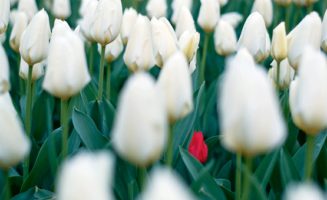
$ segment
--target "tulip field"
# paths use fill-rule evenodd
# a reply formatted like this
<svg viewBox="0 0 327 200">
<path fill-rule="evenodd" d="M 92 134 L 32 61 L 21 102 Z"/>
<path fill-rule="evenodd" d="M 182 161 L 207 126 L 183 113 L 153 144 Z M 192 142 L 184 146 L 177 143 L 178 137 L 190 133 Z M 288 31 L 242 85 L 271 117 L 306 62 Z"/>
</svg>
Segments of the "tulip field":
<svg viewBox="0 0 327 200">
<path fill-rule="evenodd" d="M 327 200 L 327 0 L 0 0 L 0 200 Z"/>
</svg>

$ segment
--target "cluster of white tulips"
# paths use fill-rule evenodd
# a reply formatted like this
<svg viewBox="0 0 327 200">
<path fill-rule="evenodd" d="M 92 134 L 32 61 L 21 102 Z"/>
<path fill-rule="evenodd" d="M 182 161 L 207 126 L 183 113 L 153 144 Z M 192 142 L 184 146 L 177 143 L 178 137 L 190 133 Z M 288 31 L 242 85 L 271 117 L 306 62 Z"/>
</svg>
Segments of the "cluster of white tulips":
<svg viewBox="0 0 327 200">
<path fill-rule="evenodd" d="M 114 123 L 109 140 L 116 155 L 140 169 L 141 176 L 141 194 L 136 198 L 146 200 L 166 199 L 173 200 L 192 200 L 197 198 L 173 169 L 174 155 L 174 125 L 194 111 L 195 103 L 193 99 L 194 87 L 191 76 L 196 77 L 197 85 L 206 84 L 205 76 L 211 36 L 214 40 L 213 46 L 217 54 L 226 59 L 224 71 L 217 85 L 218 96 L 217 103 L 218 123 L 220 127 L 219 139 L 223 147 L 236 155 L 236 174 L 235 199 L 249 199 L 248 181 L 240 170 L 244 159 L 249 166 L 254 158 L 282 147 L 287 137 L 287 128 L 279 99 L 281 93 L 288 93 L 290 111 L 294 124 L 307 135 L 305 174 L 306 184 L 290 186 L 284 196 L 285 200 L 302 199 L 324 200 L 326 196 L 311 181 L 314 163 L 313 156 L 316 136 L 327 128 L 327 56 L 322 50 L 327 51 L 327 11 L 323 19 L 314 11 L 310 12 L 291 30 L 287 30 L 288 22 L 273 25 L 273 0 L 254 0 L 249 17 L 236 12 L 221 13 L 222 8 L 228 4 L 228 0 L 201 0 L 197 20 L 192 13 L 193 0 L 173 0 L 170 6 L 166 0 L 148 0 L 145 8 L 146 16 L 132 7 L 124 9 L 121 0 L 82 0 L 78 12 L 80 17 L 75 28 L 65 21 L 72 15 L 71 2 L 76 0 L 45 0 L 41 2 L 45 8 L 39 10 L 35 0 L 0 0 L 0 36 L 8 39 L 10 48 L 20 56 L 19 76 L 25 81 L 26 88 L 21 115 L 17 112 L 10 95 L 10 75 L 12 70 L 4 46 L 0 44 L 0 167 L 7 175 L 11 168 L 22 162 L 24 181 L 30 172 L 30 153 L 33 145 L 32 132 L 32 115 L 35 93 L 34 88 L 37 81 L 42 80 L 42 89 L 52 96 L 61 100 L 60 123 L 62 130 L 61 162 L 55 185 L 56 199 L 61 200 L 106 200 L 115 199 L 113 189 L 116 160 L 113 152 L 102 150 L 98 152 L 81 151 L 75 155 L 69 155 L 68 143 L 70 114 L 68 101 L 78 94 L 92 81 L 97 82 L 97 101 L 111 100 L 111 65 L 121 56 L 130 73 L 119 95 Z M 100 60 L 98 77 L 94 76 L 95 71 L 92 60 L 88 63 L 85 49 L 91 49 L 96 44 Z M 297 6 L 311 6 L 318 0 L 292 0 Z M 155 66 L 161 69 L 157 80 L 148 71 Z M 292 4 L 291 0 L 274 0 L 276 4 L 286 7 Z M 273 61 L 268 72 L 262 66 L 270 57 Z M 239 37 L 236 30 L 245 21 Z M 153 166 L 149 176 L 145 175 L 147 168 Z M 172 9 L 172 16 L 168 18 L 169 5 Z M 200 33 L 203 33 L 203 44 L 200 45 Z M 155 164 L 164 159 L 164 165 Z M 273 30 L 271 36 L 268 30 L 270 26 Z M 244 179 L 242 188 L 239 182 Z"/>
</svg>

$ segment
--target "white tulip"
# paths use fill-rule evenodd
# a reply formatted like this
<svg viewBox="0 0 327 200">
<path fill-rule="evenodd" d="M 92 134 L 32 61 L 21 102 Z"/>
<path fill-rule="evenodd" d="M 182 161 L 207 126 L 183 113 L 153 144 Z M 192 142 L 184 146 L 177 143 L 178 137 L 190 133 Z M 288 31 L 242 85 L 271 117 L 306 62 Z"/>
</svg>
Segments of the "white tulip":
<svg viewBox="0 0 327 200">
<path fill-rule="evenodd" d="M 154 162 L 160 158 L 165 147 L 167 134 L 167 115 L 165 111 L 164 105 L 160 97 L 159 92 L 155 85 L 155 82 L 151 76 L 143 72 L 139 72 L 132 76 L 127 82 L 122 91 L 118 105 L 116 118 L 112 133 L 112 140 L 114 147 L 120 156 L 132 163 L 141 166 L 146 166 Z"/>
<path fill-rule="evenodd" d="M 213 32 L 214 29 L 219 19 L 220 15 L 220 6 L 218 1 L 216 0 L 201 0 L 201 5 L 197 22 L 198 22 L 199 26 L 206 32 Z"/>
<path fill-rule="evenodd" d="M 245 47 L 249 52 L 255 59 L 258 63 L 264 60 L 269 55 L 270 45 L 270 41 L 269 37 L 262 15 L 257 12 L 253 12 L 247 19 L 243 27 L 240 38 L 239 37 L 238 45 L 239 49 Z"/>
<path fill-rule="evenodd" d="M 220 6 L 225 6 L 229 1 L 230 0 L 219 0 Z"/>
<path fill-rule="evenodd" d="M 102 152 L 93 153 L 89 152 L 83 152 L 78 154 L 72 158 L 65 161 L 62 167 L 58 176 L 56 191 L 58 200 L 88 200 L 92 199 L 101 200 L 114 200 L 113 193 L 110 189 L 114 178 L 114 157 L 109 153 L 104 151 Z"/>
<path fill-rule="evenodd" d="M 10 84 L 9 63 L 6 52 L 5 51 L 4 47 L 0 44 L 0 95 L 3 93 L 7 92 L 10 88 Z"/>
<path fill-rule="evenodd" d="M 315 49 L 320 49 L 321 37 L 322 31 L 322 27 L 321 20 L 319 16 L 316 12 L 312 12 L 305 17 L 287 36 L 288 42 L 288 58 L 290 63 L 295 70 L 297 69 L 305 47 L 309 45 Z"/>
<path fill-rule="evenodd" d="M 326 9 L 322 23 L 322 35 L 321 42 L 321 46 L 326 53 L 327 51 L 327 11 Z"/>
<path fill-rule="evenodd" d="M 180 13 L 176 23 L 176 35 L 178 38 L 186 31 L 196 31 L 194 20 L 192 15 L 188 8 L 187 8 L 184 6 L 183 6 L 180 11 Z"/>
<path fill-rule="evenodd" d="M 196 69 L 197 67 L 197 53 L 196 53 L 193 58 L 190 62 L 189 71 L 191 75 Z"/>
<path fill-rule="evenodd" d="M 42 10 L 37 13 L 22 34 L 20 44 L 20 53 L 23 58 L 30 66 L 42 61 L 43 60 L 47 57 L 49 42 L 49 38 L 51 33 L 50 28 L 48 15 L 45 10 L 42 9 Z"/>
<path fill-rule="evenodd" d="M 292 0 L 274 0 L 275 3 L 281 6 L 289 6 L 292 2 Z"/>
<path fill-rule="evenodd" d="M 157 83 L 160 90 L 163 94 L 168 115 L 169 121 L 173 122 L 183 118 L 190 113 L 193 109 L 193 102 L 192 85 L 188 62 L 182 52 L 177 52 L 168 59 L 159 75 L 158 83 Z"/>
<path fill-rule="evenodd" d="M 175 53 L 178 49 L 177 43 L 177 39 L 174 31 L 171 25 L 167 19 L 165 18 L 160 18 L 158 21 L 156 18 L 152 18 L 151 22 L 152 30 L 152 34 L 154 45 L 154 47 L 156 51 L 156 62 L 158 66 L 162 66 L 169 57 Z"/>
<path fill-rule="evenodd" d="M 81 28 L 81 31 L 85 38 L 90 42 L 94 42 L 94 39 L 91 33 L 92 20 L 97 8 L 98 2 L 97 0 L 90 0 L 87 5 L 87 9 L 86 9 L 84 14 L 79 24 Z"/>
<path fill-rule="evenodd" d="M 287 56 L 288 49 L 287 48 L 287 38 L 286 33 L 285 24 L 286 23 L 282 22 L 275 28 L 274 27 L 273 33 L 271 49 L 271 54 L 273 58 L 279 62 L 285 59 Z"/>
<path fill-rule="evenodd" d="M 6 32 L 9 21 L 10 9 L 10 0 L 1 0 L 0 3 L 0 35 L 5 32 Z"/>
<path fill-rule="evenodd" d="M 173 14 L 171 20 L 175 25 L 179 17 L 180 12 L 183 7 L 185 7 L 189 10 L 191 10 L 192 6 L 192 1 L 194 0 L 173 0 L 172 5 Z"/>
<path fill-rule="evenodd" d="M 298 73 L 298 77 L 291 83 L 290 90 L 289 102 L 293 120 L 296 125 L 306 133 L 313 135 L 318 134 L 319 132 L 327 127 L 327 91 L 324 89 L 327 88 L 327 63 L 326 58 L 323 53 L 318 50 L 315 50 L 309 47 L 305 50 L 300 63 Z"/>
<path fill-rule="evenodd" d="M 318 0 L 293 0 L 294 3 L 298 6 L 308 6 L 314 4 L 316 2 L 318 2 Z"/>
<path fill-rule="evenodd" d="M 285 59 L 280 62 L 279 81 L 278 85 L 277 83 L 277 62 L 274 60 L 271 64 L 272 67 L 269 70 L 268 74 L 272 81 L 275 86 L 279 85 L 279 88 L 284 89 L 288 88 L 292 80 L 294 79 L 295 73 L 294 69 L 291 67 L 287 59 Z"/>
<path fill-rule="evenodd" d="M 180 37 L 178 41 L 179 47 L 186 57 L 189 63 L 190 62 L 191 62 L 195 56 L 200 42 L 200 35 L 198 32 L 192 31 L 185 31 Z"/>
<path fill-rule="evenodd" d="M 163 17 L 165 17 L 167 13 L 167 4 L 166 0 L 149 0 L 147 4 L 146 9 L 147 13 L 150 18 L 154 17 L 158 18 Z"/>
<path fill-rule="evenodd" d="M 91 28 L 91 32 L 92 36 L 97 43 L 99 43 L 103 46 L 104 46 L 115 40 L 118 35 L 119 35 L 121 26 L 123 12 L 122 14 L 122 7 L 121 0 L 100 0 L 93 16 Z"/>
<path fill-rule="evenodd" d="M 0 35 L 0 43 L 3 44 L 5 43 L 6 39 L 6 33 L 4 33 Z"/>
<path fill-rule="evenodd" d="M 71 15 L 71 11 L 70 0 L 55 0 L 53 1 L 52 10 L 52 14 L 57 18 L 62 19 L 66 19 Z"/>
<path fill-rule="evenodd" d="M 15 52 L 19 52 L 20 44 L 21 37 L 23 32 L 26 28 L 28 25 L 28 20 L 27 15 L 23 12 L 19 12 L 18 10 L 18 13 L 16 15 L 15 20 L 10 37 L 9 44 L 10 42 L 10 46 Z"/>
<path fill-rule="evenodd" d="M 223 56 L 227 56 L 235 52 L 237 47 L 237 39 L 236 34 L 234 29 L 229 23 L 224 21 L 225 20 L 220 20 L 217 25 L 215 30 L 214 35 L 215 49 L 218 54 Z"/>
<path fill-rule="evenodd" d="M 42 61 L 34 65 L 32 71 L 32 81 L 35 81 L 44 75 L 44 73 L 46 61 Z M 29 67 L 27 63 L 22 59 L 21 58 L 20 65 L 19 76 L 23 79 L 27 80 L 28 79 L 28 75 Z"/>
<path fill-rule="evenodd" d="M 137 19 L 129 37 L 129 40 L 127 44 L 124 56 L 124 60 L 129 69 L 134 72 L 143 70 L 147 70 L 153 67 L 155 63 L 155 53 L 150 22 L 146 16 L 139 15 Z"/>
<path fill-rule="evenodd" d="M 185 183 L 180 179 L 178 175 L 173 172 L 172 170 L 164 168 L 156 168 L 151 174 L 149 181 L 146 188 L 144 192 L 139 199 L 140 200 L 164 200 L 162 199 L 169 200 L 194 200 L 196 199 Z"/>
<path fill-rule="evenodd" d="M 246 156 L 254 156 L 258 154 L 264 153 L 282 145 L 286 137 L 285 125 L 283 121 L 281 111 L 279 107 L 278 100 L 273 87 L 265 71 L 260 67 L 255 65 L 253 60 L 246 49 L 241 49 L 236 56 L 227 63 L 226 71 L 221 84 L 219 99 L 218 110 L 221 127 L 222 139 L 223 146 L 230 151 L 240 153 Z"/>
<path fill-rule="evenodd" d="M 34 0 L 19 0 L 18 7 L 18 11 L 25 12 L 25 13 L 28 17 L 29 21 L 31 20 L 38 11 L 37 4 L 36 6 L 36 1 Z"/>
<path fill-rule="evenodd" d="M 0 133 L 0 168 L 7 169 L 18 164 L 21 161 L 27 156 L 30 150 L 30 143 L 27 137 L 26 137 L 17 113 L 13 110 L 13 106 L 8 93 L 5 95 L 0 95 L 0 124 L 1 128 Z"/>
<path fill-rule="evenodd" d="M 131 32 L 136 21 L 138 17 L 138 15 L 135 9 L 131 8 L 127 8 L 129 9 L 125 9 L 124 12 L 122 21 L 121 32 L 121 36 L 124 44 L 126 45 L 128 41 L 128 39 L 131 34 Z"/>
<path fill-rule="evenodd" d="M 108 63 L 110 63 L 117 59 L 122 52 L 124 47 L 122 41 L 121 37 L 119 35 L 115 40 L 107 45 L 106 44 L 105 53 L 105 58 Z M 101 45 L 98 45 L 98 52 L 101 53 Z"/>
<path fill-rule="evenodd" d="M 231 24 L 233 28 L 236 28 L 243 20 L 243 16 L 240 14 L 236 12 L 228 12 L 230 13 L 226 13 L 222 15 L 220 19 L 225 21 Z"/>
<path fill-rule="evenodd" d="M 87 10 L 89 9 L 89 5 L 88 4 L 92 1 L 99 1 L 97 0 L 82 0 L 80 5 L 79 12 L 80 16 L 84 17 L 87 12 L 88 12 Z"/>
<path fill-rule="evenodd" d="M 286 191 L 283 196 L 283 200 L 326 200 L 327 197 L 325 193 L 325 196 L 322 191 L 315 185 L 311 183 L 302 183 L 297 185 L 293 184 L 291 185 L 286 188 Z"/>
<path fill-rule="evenodd" d="M 55 96 L 60 98 L 65 99 L 69 98 L 79 92 L 89 83 L 91 79 L 88 71 L 84 49 L 84 45 L 81 39 L 75 32 L 71 30 L 68 24 L 64 21 L 56 20 L 54 26 L 50 44 L 49 49 L 49 54 L 47 62 L 47 68 L 43 84 L 43 88 L 51 94 Z"/>
<path fill-rule="evenodd" d="M 252 8 L 252 12 L 258 12 L 263 16 L 265 23 L 265 24 L 268 28 L 271 24 L 273 19 L 273 7 L 272 0 L 255 0 Z"/>
</svg>

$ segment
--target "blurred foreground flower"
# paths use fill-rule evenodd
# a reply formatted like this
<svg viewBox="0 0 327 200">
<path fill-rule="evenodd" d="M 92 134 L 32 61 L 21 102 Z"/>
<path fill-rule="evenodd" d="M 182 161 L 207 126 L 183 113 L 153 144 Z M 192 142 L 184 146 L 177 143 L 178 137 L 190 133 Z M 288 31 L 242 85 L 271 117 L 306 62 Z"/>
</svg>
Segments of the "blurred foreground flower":
<svg viewBox="0 0 327 200">
<path fill-rule="evenodd" d="M 126 8 L 124 11 L 122 20 L 121 31 L 121 37 L 124 44 L 125 45 L 127 44 L 128 40 L 134 25 L 138 17 L 138 15 L 135 9 L 133 8 Z"/>
<path fill-rule="evenodd" d="M 285 193 L 283 197 L 283 200 L 326 200 L 327 197 L 325 193 L 324 195 L 321 190 L 315 185 L 314 185 L 311 183 L 301 183 L 303 184 L 292 185 L 288 186 Z"/>
<path fill-rule="evenodd" d="M 272 24 L 273 16 L 273 7 L 272 0 L 255 0 L 253 4 L 252 11 L 253 12 L 258 12 L 263 16 L 265 23 L 266 27 L 268 27 Z"/>
<path fill-rule="evenodd" d="M 28 20 L 27 15 L 23 12 L 17 11 L 16 16 L 15 14 L 15 19 L 14 23 L 10 37 L 10 46 L 15 52 L 19 53 L 20 44 L 22 35 L 24 31 L 28 25 Z"/>
<path fill-rule="evenodd" d="M 218 1 L 216 0 L 201 0 L 201 5 L 197 22 L 198 22 L 199 26 L 207 33 L 213 32 L 214 29 L 219 19 L 220 15 L 220 6 Z"/>
<path fill-rule="evenodd" d="M 166 17 L 167 9 L 167 4 L 166 0 L 149 0 L 147 4 L 146 9 L 147 13 L 150 18 L 154 17 L 158 18 L 162 17 Z"/>
<path fill-rule="evenodd" d="M 1 43 L 0 46 L 0 95 L 3 93 L 7 92 L 10 88 L 10 85 L 9 62 L 4 48 Z"/>
<path fill-rule="evenodd" d="M 68 18 L 71 14 L 70 0 L 53 0 L 52 9 L 52 14 L 57 18 L 64 20 Z"/>
<path fill-rule="evenodd" d="M 290 65 L 287 59 L 284 59 L 284 60 L 280 62 L 280 68 L 281 69 L 277 70 L 277 63 L 275 60 L 271 63 L 271 67 L 268 72 L 269 77 L 272 79 L 273 83 L 277 88 L 284 89 L 288 88 L 291 82 L 294 78 L 295 76 L 295 72 L 293 68 Z M 279 70 L 279 78 L 277 78 L 277 74 Z"/>
<path fill-rule="evenodd" d="M 188 149 L 191 155 L 192 155 L 196 158 L 202 163 L 204 163 L 207 161 L 208 155 L 208 148 L 205 142 L 204 137 L 202 132 L 194 132 L 193 136 L 189 145 L 189 147 Z"/>
<path fill-rule="evenodd" d="M 10 6 L 10 0 L 1 0 L 0 3 L 0 35 L 6 31 L 7 29 L 8 24 L 9 22 Z"/>
<path fill-rule="evenodd" d="M 19 0 L 18 7 L 18 11 L 20 11 L 25 12 L 25 13 L 28 17 L 29 21 L 31 20 L 38 11 L 37 4 L 36 6 L 36 1 L 34 0 Z"/>
<path fill-rule="evenodd" d="M 217 25 L 215 31 L 214 35 L 215 49 L 217 53 L 218 54 L 222 56 L 227 56 L 235 52 L 237 47 L 237 37 L 234 28 L 229 23 L 224 21 L 225 20 L 220 20 Z"/>
</svg>

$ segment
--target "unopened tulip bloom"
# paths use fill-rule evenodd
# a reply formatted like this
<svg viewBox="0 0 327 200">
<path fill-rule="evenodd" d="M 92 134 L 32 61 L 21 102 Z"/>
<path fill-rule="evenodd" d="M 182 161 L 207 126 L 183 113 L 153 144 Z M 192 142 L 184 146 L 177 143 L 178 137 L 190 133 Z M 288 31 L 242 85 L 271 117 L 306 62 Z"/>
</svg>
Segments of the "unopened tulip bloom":
<svg viewBox="0 0 327 200">
<path fill-rule="evenodd" d="M 99 1 L 97 0 L 82 0 L 81 3 L 79 10 L 80 17 L 81 16 L 85 16 L 85 13 L 86 15 L 88 8 L 89 10 L 89 6 L 88 4 L 92 1 Z"/>
<path fill-rule="evenodd" d="M 286 191 L 283 196 L 283 200 L 326 200 L 327 196 L 315 185 L 311 183 L 301 183 L 303 184 L 299 184 L 295 185 L 296 184 L 291 185 L 286 188 Z"/>
<path fill-rule="evenodd" d="M 17 114 L 13 109 L 12 101 L 8 101 L 8 92 L 7 95 L 0 95 L 0 124 L 1 128 L 0 133 L 0 168 L 7 170 L 11 167 L 16 165 L 25 158 L 28 154 L 30 150 L 30 143 L 23 130 L 21 123 Z"/>
<path fill-rule="evenodd" d="M 134 8 L 128 8 L 124 10 L 123 18 L 122 19 L 121 34 L 122 40 L 125 45 L 127 44 L 128 39 L 131 34 L 131 32 L 136 21 L 138 17 L 138 15 Z"/>
<path fill-rule="evenodd" d="M 94 42 L 94 39 L 91 33 L 91 29 L 92 21 L 94 14 L 95 14 L 98 3 L 98 1 L 96 0 L 90 0 L 87 5 L 87 9 L 86 9 L 84 14 L 80 22 L 81 31 L 85 38 L 90 42 Z"/>
<path fill-rule="evenodd" d="M 120 36 L 118 36 L 115 40 L 107 45 L 106 44 L 105 54 L 105 58 L 108 63 L 110 63 L 117 59 L 122 52 L 124 47 L 123 46 L 122 40 Z M 101 51 L 101 47 L 99 44 L 98 48 L 99 52 Z"/>
<path fill-rule="evenodd" d="M 18 11 L 20 11 L 25 12 L 25 13 L 28 17 L 29 21 L 31 20 L 38 11 L 37 4 L 36 6 L 36 1 L 34 0 L 19 0 L 18 7 Z"/>
<path fill-rule="evenodd" d="M 150 18 L 154 17 L 158 18 L 167 16 L 166 15 L 167 9 L 167 4 L 166 0 L 149 0 L 147 4 L 146 9 L 147 13 Z"/>
<path fill-rule="evenodd" d="M 42 61 L 34 65 L 32 71 L 32 82 L 36 81 L 38 79 L 44 75 L 44 71 L 46 63 L 46 61 Z M 27 63 L 22 59 L 21 58 L 20 65 L 19 76 L 23 79 L 27 80 L 28 79 L 28 75 L 29 67 Z"/>
<path fill-rule="evenodd" d="M 216 0 L 201 0 L 201 5 L 197 22 L 198 22 L 199 25 L 205 32 L 210 33 L 208 32 L 213 32 L 216 25 L 219 19 L 220 15 L 220 6 L 218 1 Z"/>
<path fill-rule="evenodd" d="M 58 176 L 56 191 L 58 200 L 89 200 L 93 199 L 100 200 L 113 200 L 113 191 L 110 190 L 114 177 L 114 157 L 109 153 L 104 151 L 102 152 L 91 153 L 89 152 L 84 152 L 80 153 L 66 161 L 64 163 L 62 167 Z"/>
<path fill-rule="evenodd" d="M 176 23 L 176 35 L 178 38 L 186 31 L 196 31 L 194 20 L 192 15 L 189 9 L 184 6 L 183 6 L 180 11 L 180 13 L 178 19 Z"/>
<path fill-rule="evenodd" d="M 304 50 L 306 46 L 310 46 L 315 49 L 320 49 L 322 29 L 322 25 L 321 20 L 319 16 L 316 12 L 312 12 L 305 17 L 287 36 L 288 42 L 288 58 L 290 63 L 295 70 L 297 69 Z"/>
<path fill-rule="evenodd" d="M 230 0 L 219 0 L 220 6 L 225 6 L 229 1 Z"/>
<path fill-rule="evenodd" d="M 43 84 L 43 88 L 51 94 L 59 98 L 66 99 L 76 94 L 86 86 L 89 82 L 91 78 L 88 72 L 85 55 L 83 42 L 77 34 L 71 30 L 67 23 L 56 19 L 54 27 L 49 48 L 49 55 L 47 61 L 47 68 Z"/>
<path fill-rule="evenodd" d="M 194 0 L 173 0 L 172 2 L 172 6 L 173 14 L 171 20 L 175 25 L 179 17 L 180 12 L 182 8 L 182 7 L 186 7 L 187 9 L 191 10 L 192 6 L 192 1 Z"/>
<path fill-rule="evenodd" d="M 192 31 L 185 31 L 180 37 L 178 41 L 179 47 L 186 57 L 189 63 L 190 62 L 191 62 L 196 54 L 197 50 L 199 46 L 200 39 L 200 35 L 198 32 Z"/>
<path fill-rule="evenodd" d="M 144 192 L 139 199 L 140 200 L 163 200 L 161 199 L 170 200 L 195 200 L 196 198 L 189 189 L 182 179 L 170 169 L 164 168 L 156 168 L 151 174 L 147 187 Z"/>
<path fill-rule="evenodd" d="M 9 24 L 10 7 L 10 0 L 1 0 L 0 5 L 0 35 L 6 31 L 7 30 L 8 22 Z"/>
<path fill-rule="evenodd" d="M 231 54 L 236 51 L 237 45 L 237 39 L 235 31 L 233 27 L 228 23 L 223 20 L 220 20 L 217 25 L 215 31 L 214 35 L 215 49 L 218 54 L 223 56 L 227 56 Z"/>
<path fill-rule="evenodd" d="M 139 15 L 131 32 L 124 56 L 124 60 L 129 69 L 134 72 L 138 71 L 147 70 L 153 67 L 155 63 L 155 53 L 152 35 L 151 25 L 149 20 L 146 16 Z"/>
<path fill-rule="evenodd" d="M 162 91 L 169 119 L 170 122 L 174 122 L 184 117 L 188 114 L 193 110 L 193 101 L 192 88 L 191 77 L 188 68 L 188 63 L 183 53 L 181 52 L 177 52 L 168 59 L 159 75 L 158 84 L 160 91 Z"/>
<path fill-rule="evenodd" d="M 208 148 L 206 143 L 205 142 L 204 137 L 202 132 L 194 132 L 194 133 L 188 148 L 189 153 L 199 160 L 201 163 L 205 163 L 207 161 L 208 155 Z"/>
<path fill-rule="evenodd" d="M 149 75 L 143 72 L 139 72 L 132 76 L 127 82 L 121 93 L 118 105 L 116 118 L 112 133 L 112 139 L 114 147 L 120 156 L 132 163 L 139 166 L 146 166 L 156 161 L 160 158 L 166 144 L 167 118 L 164 105 L 162 101 L 158 90 L 155 85 L 154 79 Z"/>
<path fill-rule="evenodd" d="M 123 12 L 122 14 L 122 7 L 121 0 L 100 0 L 95 11 L 94 15 L 92 20 L 91 31 L 92 36 L 96 42 L 104 46 L 115 40 L 118 35 L 119 35 L 121 26 Z"/>
<path fill-rule="evenodd" d="M 322 35 L 321 42 L 321 46 L 326 53 L 327 51 L 327 9 L 326 12 L 325 12 L 322 24 Z"/>
<path fill-rule="evenodd" d="M 275 3 L 282 6 L 289 6 L 292 2 L 292 0 L 274 0 Z"/>
<path fill-rule="evenodd" d="M 306 133 L 311 135 L 315 135 L 327 127 L 327 91 L 324 89 L 327 88 L 327 64 L 325 55 L 317 50 L 310 48 L 306 48 L 300 62 L 298 73 L 298 77 L 291 83 L 289 101 L 293 120 L 296 125 Z"/>
<path fill-rule="evenodd" d="M 48 15 L 45 10 L 42 9 L 42 10 L 37 13 L 22 34 L 20 44 L 20 53 L 24 60 L 31 66 L 43 60 L 47 57 L 49 42 L 49 38 L 51 33 L 50 28 Z"/>
<path fill-rule="evenodd" d="M 191 75 L 196 69 L 197 67 L 197 54 L 196 52 L 193 58 L 190 62 L 189 67 L 189 71 Z"/>
<path fill-rule="evenodd" d="M 285 23 L 283 22 L 282 21 L 273 31 L 273 35 L 272 39 L 271 52 L 272 57 L 278 62 L 282 61 L 283 60 L 287 57 L 287 51 L 288 53 L 287 46 L 287 39 L 285 27 Z"/>
<path fill-rule="evenodd" d="M 298 6 L 309 6 L 313 4 L 319 0 L 293 0 L 294 3 Z"/>
<path fill-rule="evenodd" d="M 239 37 L 238 46 L 239 48 L 246 47 L 249 52 L 255 59 L 258 63 L 262 61 L 269 55 L 270 45 L 270 41 L 268 33 L 266 29 L 265 23 L 263 18 L 262 15 L 257 12 L 253 12 L 247 19 L 243 27 L 240 38 Z"/>
<path fill-rule="evenodd" d="M 260 67 L 254 64 L 254 61 L 249 54 L 246 49 L 241 49 L 237 55 L 228 62 L 223 80 L 221 84 L 220 95 L 218 109 L 222 135 L 222 143 L 224 147 L 230 151 L 238 153 L 247 156 L 254 156 L 271 150 L 282 145 L 286 137 L 285 125 L 283 121 L 281 112 L 275 91 L 265 71 Z"/>
<path fill-rule="evenodd" d="M 243 21 L 243 16 L 240 14 L 236 12 L 228 12 L 230 13 L 226 13 L 222 15 L 221 16 L 220 20 L 225 20 L 223 21 L 227 22 L 232 25 L 233 28 L 236 28 L 240 23 L 241 22 Z"/>
<path fill-rule="evenodd" d="M 15 52 L 19 52 L 20 42 L 23 31 L 25 30 L 28 24 L 28 20 L 27 15 L 23 12 L 19 12 L 18 10 L 18 12 L 16 15 L 15 20 L 10 37 L 9 44 L 10 42 L 10 46 Z"/>
<path fill-rule="evenodd" d="M 0 95 L 8 91 L 10 87 L 9 63 L 5 50 L 1 44 L 0 45 Z"/>
<path fill-rule="evenodd" d="M 265 23 L 265 24 L 268 28 L 271 24 L 273 19 L 273 9 L 272 0 L 255 0 L 252 8 L 252 12 L 258 12 L 263 16 Z"/>
<path fill-rule="evenodd" d="M 55 0 L 53 1 L 52 10 L 52 14 L 57 18 L 62 19 L 66 19 L 71 15 L 71 11 L 70 0 Z"/>
<path fill-rule="evenodd" d="M 177 40 L 175 33 L 171 25 L 167 19 L 165 18 L 160 18 L 158 21 L 156 18 L 152 18 L 151 22 L 152 30 L 152 35 L 153 39 L 154 47 L 156 51 L 156 64 L 161 67 L 169 57 L 175 53 L 178 49 Z"/>
<path fill-rule="evenodd" d="M 279 83 L 277 80 L 277 62 L 274 60 L 271 64 L 272 67 L 270 69 L 268 73 L 269 76 L 272 80 L 274 85 L 279 88 L 281 89 L 285 89 L 288 88 L 292 80 L 294 79 L 295 73 L 294 69 L 291 67 L 287 59 L 283 59 L 285 60 L 280 61 L 279 68 L 280 66 L 279 73 Z"/>
</svg>

